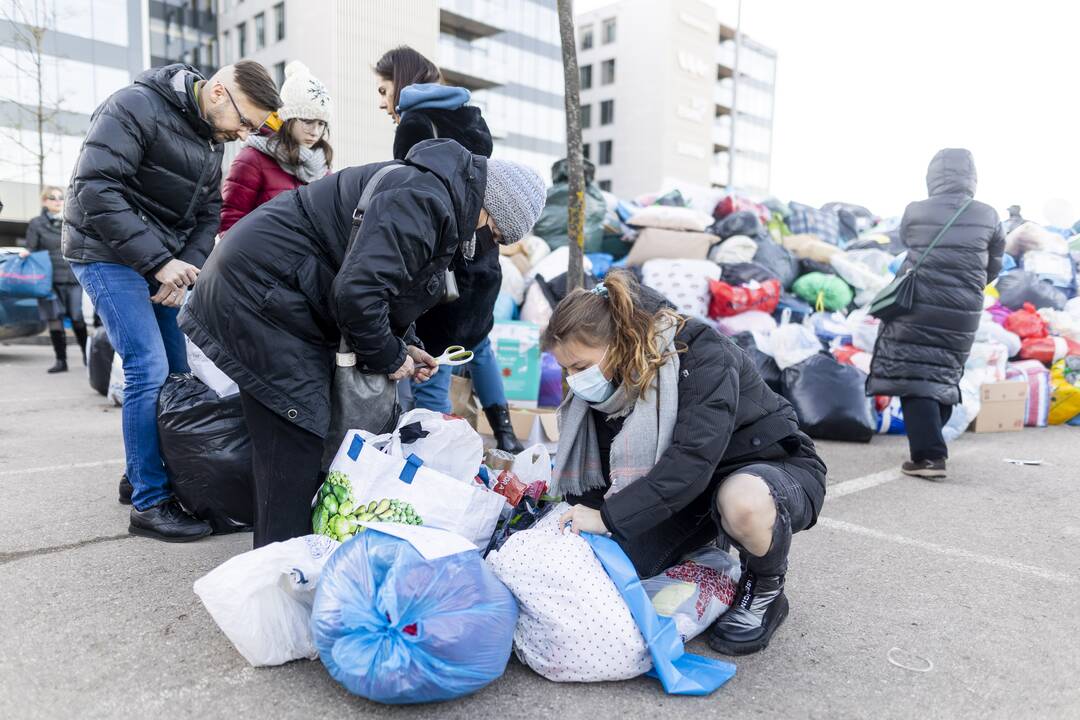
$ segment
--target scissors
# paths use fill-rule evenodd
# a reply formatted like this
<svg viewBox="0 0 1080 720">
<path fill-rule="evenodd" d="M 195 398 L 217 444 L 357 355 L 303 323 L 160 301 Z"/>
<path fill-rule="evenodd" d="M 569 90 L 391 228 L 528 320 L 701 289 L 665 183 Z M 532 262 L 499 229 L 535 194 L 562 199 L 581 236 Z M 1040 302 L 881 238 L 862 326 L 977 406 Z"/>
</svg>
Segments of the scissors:
<svg viewBox="0 0 1080 720">
<path fill-rule="evenodd" d="M 471 350 L 467 350 L 462 346 L 458 345 L 454 345 L 446 348 L 443 354 L 435 358 L 435 362 L 439 365 L 458 366 L 468 363 L 473 359 L 474 354 Z"/>
</svg>

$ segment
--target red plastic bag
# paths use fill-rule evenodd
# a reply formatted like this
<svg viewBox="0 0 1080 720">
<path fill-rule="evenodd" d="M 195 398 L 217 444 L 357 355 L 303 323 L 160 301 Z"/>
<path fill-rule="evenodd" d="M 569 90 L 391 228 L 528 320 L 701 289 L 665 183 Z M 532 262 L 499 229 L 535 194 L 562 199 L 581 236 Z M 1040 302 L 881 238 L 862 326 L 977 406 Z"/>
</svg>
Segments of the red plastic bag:
<svg viewBox="0 0 1080 720">
<path fill-rule="evenodd" d="M 756 213 L 761 220 L 763 225 L 767 225 L 771 217 L 771 213 L 765 206 L 742 197 L 728 195 L 721 199 L 714 210 L 714 217 L 719 220 L 735 212 L 748 210 Z"/>
<path fill-rule="evenodd" d="M 771 314 L 775 311 L 780 298 L 781 288 L 779 280 L 771 278 L 755 288 L 743 286 L 734 286 L 719 280 L 709 280 L 711 299 L 708 313 L 710 318 L 730 317 L 752 310 L 756 310 Z"/>
<path fill-rule="evenodd" d="M 1035 337 L 1023 339 L 1019 357 L 1026 360 L 1037 360 L 1048 366 L 1067 355 L 1080 355 L 1080 344 L 1060 336 L 1052 336 L 1050 337 Z"/>
<path fill-rule="evenodd" d="M 1048 326 L 1031 303 L 1024 303 L 1023 308 L 1009 315 L 1003 322 L 1003 327 L 1023 339 L 1034 338 L 1045 338 L 1048 334 Z"/>
</svg>

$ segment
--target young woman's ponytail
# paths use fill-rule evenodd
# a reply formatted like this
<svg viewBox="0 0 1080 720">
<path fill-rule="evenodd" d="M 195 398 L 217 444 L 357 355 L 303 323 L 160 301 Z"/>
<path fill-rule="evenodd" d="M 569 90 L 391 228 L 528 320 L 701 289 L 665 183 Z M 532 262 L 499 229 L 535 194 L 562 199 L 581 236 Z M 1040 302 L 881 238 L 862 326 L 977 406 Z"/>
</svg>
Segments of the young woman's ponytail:
<svg viewBox="0 0 1080 720">
<path fill-rule="evenodd" d="M 617 270 L 609 273 L 603 282 L 593 290 L 575 290 L 560 302 L 554 311 L 544 334 L 543 343 L 545 350 L 565 341 L 578 341 L 592 346 L 607 345 L 607 364 L 614 369 L 621 381 L 629 385 L 635 394 L 641 394 L 648 388 L 667 356 L 656 340 L 658 321 L 666 319 L 681 327 L 682 319 L 670 309 L 664 308 L 655 313 L 647 311 L 639 301 L 640 288 L 634 276 L 627 271 Z"/>
</svg>

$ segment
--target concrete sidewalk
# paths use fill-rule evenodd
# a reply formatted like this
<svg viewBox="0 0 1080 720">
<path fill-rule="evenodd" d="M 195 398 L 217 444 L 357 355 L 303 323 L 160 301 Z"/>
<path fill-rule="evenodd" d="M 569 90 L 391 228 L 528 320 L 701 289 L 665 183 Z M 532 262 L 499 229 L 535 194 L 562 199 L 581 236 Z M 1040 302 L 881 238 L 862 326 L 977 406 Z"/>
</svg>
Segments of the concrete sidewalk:
<svg viewBox="0 0 1080 720">
<path fill-rule="evenodd" d="M 119 411 L 89 389 L 83 368 L 48 377 L 49 348 L 0 345 L 0 609 L 0 718 L 284 718 L 341 717 L 479 718 L 734 717 L 841 718 L 1080 718 L 1080 440 L 1077 428 L 1030 429 L 1016 434 L 968 435 L 954 444 L 949 481 L 937 484 L 900 477 L 895 471 L 906 453 L 904 438 L 882 437 L 867 446 L 821 443 L 830 471 L 830 493 L 818 526 L 795 538 L 788 581 L 792 610 L 788 621 L 764 654 L 739 660 L 736 678 L 710 698 L 669 698 L 652 679 L 591 685 L 555 685 L 512 660 L 504 677 L 482 692 L 458 702 L 403 709 L 374 705 L 349 695 L 329 677 L 318 661 L 254 670 L 233 649 L 190 589 L 195 579 L 250 545 L 250 534 L 223 536 L 188 545 L 170 545 L 127 535 L 127 509 L 115 502 L 122 455 Z M 1005 457 L 1043 459 L 1041 466 L 1019 467 L 1002 462 Z M 890 652 L 904 664 L 933 667 L 921 673 L 889 663 Z M 693 651 L 712 654 L 703 642 L 694 642 Z"/>
</svg>

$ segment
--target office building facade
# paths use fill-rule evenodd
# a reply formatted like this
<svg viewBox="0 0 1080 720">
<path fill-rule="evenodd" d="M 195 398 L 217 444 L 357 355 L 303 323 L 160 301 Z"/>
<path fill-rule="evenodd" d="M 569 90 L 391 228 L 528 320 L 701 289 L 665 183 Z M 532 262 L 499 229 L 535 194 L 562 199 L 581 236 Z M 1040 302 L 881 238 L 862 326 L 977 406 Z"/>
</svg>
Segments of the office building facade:
<svg viewBox="0 0 1080 720">
<path fill-rule="evenodd" d="M 371 68 L 385 51 L 399 45 L 409 45 L 440 65 L 447 83 L 463 86 L 473 92 L 472 103 L 481 108 L 493 134 L 496 157 L 528 163 L 547 178 L 551 164 L 565 153 L 565 122 L 561 57 L 555 0 L 367 0 L 360 2 L 329 0 L 316 6 L 301 0 L 220 0 L 217 22 L 220 63 L 225 64 L 244 57 L 263 63 L 281 83 L 287 62 L 302 60 L 327 86 L 336 102 L 330 140 L 334 147 L 336 168 L 390 158 L 395 125 L 377 106 L 376 78 Z"/>
<path fill-rule="evenodd" d="M 740 192 L 760 196 L 769 192 L 776 52 L 742 35 L 736 70 L 734 30 L 722 21 L 716 4 L 699 0 L 671 0 L 662 4 L 644 0 L 622 0 L 576 16 L 584 150 L 597 169 L 596 178 L 601 187 L 626 197 L 687 183 L 703 187 L 729 187 L 729 167 L 734 171 L 730 186 Z"/>
<path fill-rule="evenodd" d="M 0 220 L 21 224 L 40 212 L 39 157 L 44 157 L 44 184 L 66 186 L 90 121 L 90 115 L 105 97 L 131 82 L 132 78 L 151 62 L 147 34 L 149 8 L 145 0 L 0 0 L 0 141 L 5 149 L 0 156 L 0 199 L 4 204 Z M 40 53 L 34 39 L 35 28 L 41 28 Z M 39 73 L 43 90 L 39 95 L 36 84 Z M 43 132 L 38 132 L 38 118 L 43 119 Z M 40 74 L 34 57 L 40 55 Z"/>
</svg>

